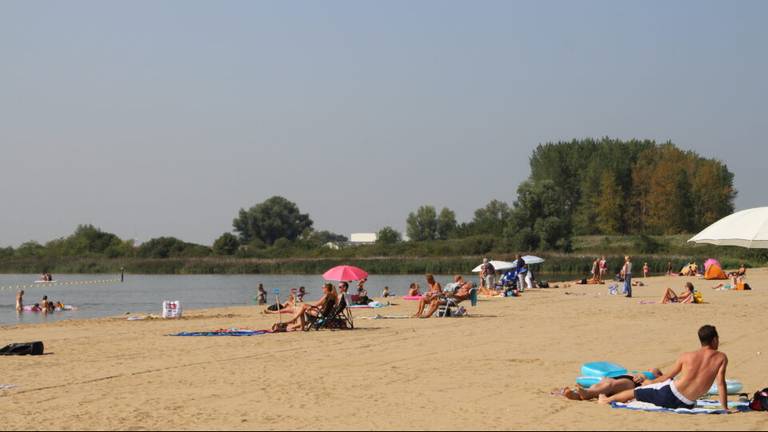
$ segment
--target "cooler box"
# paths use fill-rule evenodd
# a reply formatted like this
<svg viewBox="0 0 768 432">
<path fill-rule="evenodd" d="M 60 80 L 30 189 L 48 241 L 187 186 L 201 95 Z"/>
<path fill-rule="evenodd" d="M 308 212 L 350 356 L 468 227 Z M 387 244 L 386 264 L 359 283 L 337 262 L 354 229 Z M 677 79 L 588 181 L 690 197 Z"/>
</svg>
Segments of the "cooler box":
<svg viewBox="0 0 768 432">
<path fill-rule="evenodd" d="M 182 314 L 182 307 L 180 301 L 163 301 L 162 308 L 162 318 L 181 318 Z"/>
</svg>

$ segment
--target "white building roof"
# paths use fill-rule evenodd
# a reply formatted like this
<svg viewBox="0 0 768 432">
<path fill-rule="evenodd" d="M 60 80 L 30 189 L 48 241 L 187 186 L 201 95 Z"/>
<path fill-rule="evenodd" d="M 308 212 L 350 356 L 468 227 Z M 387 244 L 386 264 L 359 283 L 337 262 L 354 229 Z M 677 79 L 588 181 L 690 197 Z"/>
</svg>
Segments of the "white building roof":
<svg viewBox="0 0 768 432">
<path fill-rule="evenodd" d="M 350 236 L 350 243 L 372 243 L 376 242 L 377 238 L 377 233 L 352 233 Z"/>
</svg>

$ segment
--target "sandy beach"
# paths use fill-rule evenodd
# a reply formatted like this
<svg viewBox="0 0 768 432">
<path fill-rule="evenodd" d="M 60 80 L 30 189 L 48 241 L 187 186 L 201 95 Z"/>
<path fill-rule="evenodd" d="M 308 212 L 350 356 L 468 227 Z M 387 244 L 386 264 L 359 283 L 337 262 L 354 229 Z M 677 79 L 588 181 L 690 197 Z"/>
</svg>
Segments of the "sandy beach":
<svg viewBox="0 0 768 432">
<path fill-rule="evenodd" d="M 699 416 L 637 412 L 601 406 L 594 402 L 573 402 L 549 395 L 554 388 L 573 384 L 582 362 L 608 360 L 633 368 L 669 367 L 681 351 L 698 349 L 697 328 L 708 323 L 718 327 L 722 350 L 730 356 L 729 377 L 742 380 L 747 393 L 768 386 L 768 342 L 759 323 L 768 305 L 768 269 L 750 270 L 751 292 L 713 291 L 716 282 L 683 277 L 657 277 L 643 280 L 647 286 L 635 288 L 635 299 L 608 295 L 607 285 L 526 291 L 522 297 L 482 299 L 467 318 L 363 320 L 373 315 L 404 315 L 413 313 L 417 304 L 397 299 L 397 305 L 382 309 L 354 311 L 356 330 L 276 334 L 247 337 L 169 337 L 167 333 L 234 328 L 268 329 L 277 317 L 262 315 L 258 306 L 186 311 L 183 320 L 127 321 L 124 317 L 0 327 L 0 344 L 44 340 L 46 356 L 3 357 L 0 384 L 14 384 L 16 388 L 0 391 L 0 411 L 3 415 L 2 429 L 293 429 L 659 429 L 668 430 L 713 429 L 768 430 L 768 417 L 763 413 Z M 640 304 L 658 299 L 668 286 L 680 292 L 688 280 L 704 293 L 705 305 Z"/>
</svg>

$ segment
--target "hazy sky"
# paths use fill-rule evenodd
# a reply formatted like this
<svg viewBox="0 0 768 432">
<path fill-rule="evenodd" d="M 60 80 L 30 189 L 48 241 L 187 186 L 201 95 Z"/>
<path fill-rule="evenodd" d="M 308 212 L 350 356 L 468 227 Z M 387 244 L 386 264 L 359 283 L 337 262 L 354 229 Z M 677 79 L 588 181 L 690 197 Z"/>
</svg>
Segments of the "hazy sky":
<svg viewBox="0 0 768 432">
<path fill-rule="evenodd" d="M 528 154 L 540 142 L 586 137 L 646 138 L 672 142 L 723 161 L 736 173 L 737 208 L 763 205 L 768 129 L 768 1 L 641 1 L 344 1 L 0 1 L 0 245 L 16 245 L 30 239 L 42 241 L 70 234 L 79 223 L 91 223 L 121 236 L 143 240 L 164 234 L 208 244 L 230 227 L 236 212 L 274 195 L 283 195 L 311 214 L 317 228 L 343 233 L 374 231 L 387 224 L 403 230 L 407 213 L 423 204 L 452 207 L 462 221 L 493 198 L 513 202 L 517 186 L 528 174 Z"/>
</svg>

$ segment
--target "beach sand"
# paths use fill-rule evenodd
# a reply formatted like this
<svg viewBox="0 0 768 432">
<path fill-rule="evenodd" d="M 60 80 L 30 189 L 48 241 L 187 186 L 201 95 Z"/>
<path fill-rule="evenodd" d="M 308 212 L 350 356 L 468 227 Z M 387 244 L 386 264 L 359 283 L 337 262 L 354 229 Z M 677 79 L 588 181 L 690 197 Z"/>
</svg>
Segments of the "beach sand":
<svg viewBox="0 0 768 432">
<path fill-rule="evenodd" d="M 0 327 L 0 344 L 41 340 L 45 342 L 46 356 L 0 357 L 0 384 L 16 384 L 16 389 L 0 390 L 1 429 L 343 429 L 649 429 L 672 430 L 705 429 L 768 429 L 766 413 L 700 416 L 637 412 L 549 396 L 552 389 L 573 384 L 582 363 L 606 359 L 632 368 L 669 367 L 680 352 L 698 349 L 697 330 L 703 323 L 716 325 L 721 335 L 721 349 L 730 356 L 729 377 L 740 379 L 749 393 L 768 385 L 768 341 L 762 324 L 768 305 L 768 270 L 750 270 L 751 292 L 723 292 L 710 289 L 716 282 L 678 277 L 637 278 L 648 285 L 634 288 L 635 299 L 608 295 L 607 285 L 526 291 L 521 298 L 482 299 L 466 318 L 365 320 L 363 316 L 412 314 L 417 304 L 397 299 L 395 306 L 377 310 L 355 310 L 357 330 L 272 334 L 249 337 L 168 337 L 167 333 L 236 327 L 258 329 L 268 328 L 277 318 L 260 314 L 261 308 L 250 306 L 185 312 L 185 319 L 129 321 L 122 317 Z M 689 279 L 703 292 L 706 305 L 640 304 L 660 297 L 667 285 L 680 292 Z"/>
</svg>

